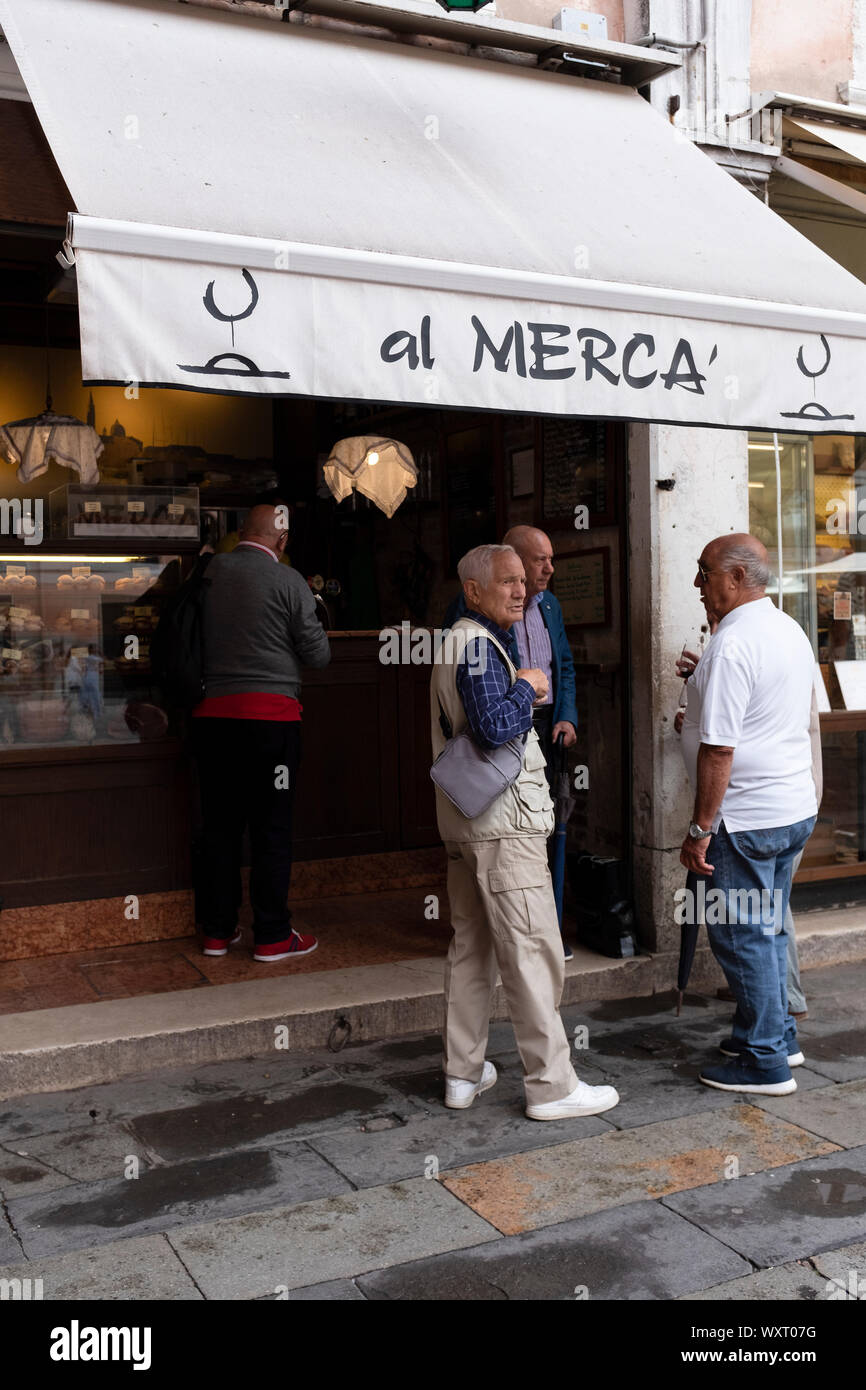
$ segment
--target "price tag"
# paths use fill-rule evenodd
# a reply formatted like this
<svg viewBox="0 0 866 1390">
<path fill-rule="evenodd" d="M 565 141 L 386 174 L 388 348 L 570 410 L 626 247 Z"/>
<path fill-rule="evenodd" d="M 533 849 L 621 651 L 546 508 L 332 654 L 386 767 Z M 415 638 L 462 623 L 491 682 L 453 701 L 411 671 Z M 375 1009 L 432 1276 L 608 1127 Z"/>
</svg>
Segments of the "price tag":
<svg viewBox="0 0 866 1390">
<path fill-rule="evenodd" d="M 84 506 L 85 514 L 92 513 L 101 513 L 101 502 L 95 501 L 85 501 Z"/>
<path fill-rule="evenodd" d="M 89 565 L 85 566 L 73 566 L 71 570 L 73 578 L 89 578 L 91 574 L 91 569 Z"/>
<path fill-rule="evenodd" d="M 89 653 L 87 647 L 79 646 L 71 648 L 71 655 L 76 658 L 87 657 Z"/>
<path fill-rule="evenodd" d="M 7 565 L 6 570 L 6 578 L 18 578 L 25 577 L 26 573 L 25 565 Z"/>
<path fill-rule="evenodd" d="M 145 513 L 146 505 L 144 501 L 127 501 L 127 509 L 129 513 Z"/>
<path fill-rule="evenodd" d="M 4 660 L 9 660 L 20 661 L 22 653 L 20 649 L 14 649 L 4 648 L 0 654 Z"/>
<path fill-rule="evenodd" d="M 132 577 L 137 580 L 149 581 L 150 577 L 150 572 L 149 567 L 143 566 L 133 566 L 132 573 Z"/>
<path fill-rule="evenodd" d="M 167 512 L 169 516 L 176 517 L 183 517 L 185 509 L 183 504 L 171 503 L 167 507 Z"/>
<path fill-rule="evenodd" d="M 80 609 L 72 608 L 70 615 L 72 619 L 90 619 L 91 614 L 89 609 Z"/>
<path fill-rule="evenodd" d="M 10 606 L 8 612 L 10 618 L 26 618 L 31 616 L 29 609 L 14 606 Z"/>
<path fill-rule="evenodd" d="M 833 613 L 834 620 L 850 620 L 852 615 L 852 597 L 850 592 L 843 592 L 837 591 L 834 594 Z"/>
</svg>

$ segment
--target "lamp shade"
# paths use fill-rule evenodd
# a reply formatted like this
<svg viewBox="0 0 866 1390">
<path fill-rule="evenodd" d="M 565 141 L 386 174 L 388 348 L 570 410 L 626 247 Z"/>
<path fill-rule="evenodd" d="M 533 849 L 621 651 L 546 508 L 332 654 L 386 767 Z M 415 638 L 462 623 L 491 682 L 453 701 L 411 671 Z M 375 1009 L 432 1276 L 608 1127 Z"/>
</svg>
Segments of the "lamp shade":
<svg viewBox="0 0 866 1390">
<path fill-rule="evenodd" d="M 325 481 L 338 502 L 344 500 L 354 489 L 366 496 L 390 518 L 405 498 L 407 489 L 417 484 L 417 469 L 410 451 L 405 445 L 392 439 L 375 436 L 355 436 L 340 440 L 335 444 L 323 469 Z"/>
</svg>

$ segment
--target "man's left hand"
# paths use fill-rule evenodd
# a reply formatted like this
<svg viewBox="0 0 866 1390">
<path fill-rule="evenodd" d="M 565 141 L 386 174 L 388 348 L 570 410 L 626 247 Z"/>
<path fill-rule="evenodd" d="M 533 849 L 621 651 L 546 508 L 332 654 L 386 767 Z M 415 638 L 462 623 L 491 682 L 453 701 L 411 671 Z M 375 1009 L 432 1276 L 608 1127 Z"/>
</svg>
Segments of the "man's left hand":
<svg viewBox="0 0 866 1390">
<path fill-rule="evenodd" d="M 681 848 L 680 863 L 688 870 L 700 876 L 710 876 L 714 871 L 714 867 L 706 862 L 706 855 L 710 842 L 710 835 L 698 841 L 687 835 Z"/>
<path fill-rule="evenodd" d="M 557 738 L 561 732 L 564 736 L 564 746 L 567 748 L 573 745 L 576 741 L 576 731 L 574 727 L 570 722 L 560 721 L 554 725 L 552 732 L 552 740 L 555 745 Z"/>
</svg>

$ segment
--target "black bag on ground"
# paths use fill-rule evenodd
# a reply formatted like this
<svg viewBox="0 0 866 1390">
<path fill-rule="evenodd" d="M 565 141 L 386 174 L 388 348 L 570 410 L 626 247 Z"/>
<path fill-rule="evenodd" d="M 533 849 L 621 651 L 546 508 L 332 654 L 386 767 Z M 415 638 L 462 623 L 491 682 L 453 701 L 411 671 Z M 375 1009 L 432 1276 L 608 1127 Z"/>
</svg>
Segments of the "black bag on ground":
<svg viewBox="0 0 866 1390">
<path fill-rule="evenodd" d="M 612 958 L 630 957 L 638 954 L 633 907 L 628 897 L 626 865 L 619 859 L 572 853 L 567 856 L 570 887 L 574 901 L 577 940 L 591 950 Z"/>
<path fill-rule="evenodd" d="M 203 619 L 203 602 L 210 581 L 204 572 L 213 556 L 209 553 L 199 557 L 193 570 L 164 606 L 151 643 L 151 666 L 155 682 L 160 687 L 165 706 L 190 711 L 204 696 Z"/>
</svg>

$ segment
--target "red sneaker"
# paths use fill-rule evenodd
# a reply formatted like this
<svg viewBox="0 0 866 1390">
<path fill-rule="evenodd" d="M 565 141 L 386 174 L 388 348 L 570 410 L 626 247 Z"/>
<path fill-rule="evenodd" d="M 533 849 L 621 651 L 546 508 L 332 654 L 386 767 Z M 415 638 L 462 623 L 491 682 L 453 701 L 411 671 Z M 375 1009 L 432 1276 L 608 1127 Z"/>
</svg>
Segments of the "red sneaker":
<svg viewBox="0 0 866 1390">
<path fill-rule="evenodd" d="M 302 935 L 292 929 L 290 937 L 279 942 L 256 945 L 253 960 L 263 962 L 271 962 L 284 959 L 290 956 L 296 956 L 308 954 L 317 949 L 318 941 L 313 935 Z"/>
<path fill-rule="evenodd" d="M 229 946 L 238 944 L 241 940 L 242 931 L 238 927 L 230 939 L 203 936 L 203 954 L 207 956 L 223 956 L 227 953 Z"/>
</svg>

